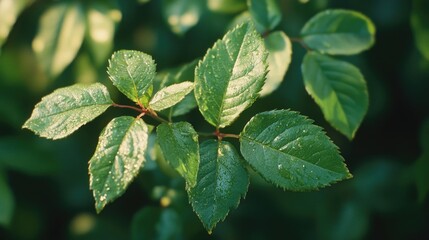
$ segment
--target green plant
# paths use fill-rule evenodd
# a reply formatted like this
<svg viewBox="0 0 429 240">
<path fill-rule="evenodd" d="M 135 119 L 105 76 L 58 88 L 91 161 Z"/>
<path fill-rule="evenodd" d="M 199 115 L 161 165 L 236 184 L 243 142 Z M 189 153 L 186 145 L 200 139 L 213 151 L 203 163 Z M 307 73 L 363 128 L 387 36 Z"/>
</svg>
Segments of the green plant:
<svg viewBox="0 0 429 240">
<path fill-rule="evenodd" d="M 291 110 L 269 110 L 255 115 L 239 134 L 224 132 L 224 128 L 232 125 L 242 112 L 253 104 L 260 94 L 267 95 L 276 89 L 283 80 L 291 59 L 291 41 L 285 33 L 280 31 L 272 32 L 282 17 L 274 0 L 261 1 L 248 1 L 250 16 L 242 18 L 241 23 L 227 33 L 209 49 L 203 59 L 183 66 L 177 70 L 180 74 L 157 77 L 155 64 L 151 56 L 138 51 L 122 50 L 114 53 L 109 62 L 108 73 L 114 86 L 136 105 L 124 105 L 113 102 L 106 87 L 100 83 L 75 85 L 58 89 L 41 100 L 23 126 L 43 137 L 54 139 L 64 138 L 111 107 L 128 108 L 137 111 L 136 116 L 123 116 L 115 118 L 106 126 L 100 135 L 96 150 L 89 162 L 90 186 L 93 192 L 97 212 L 122 195 L 144 165 L 150 136 L 155 128 L 158 144 L 165 159 L 185 180 L 190 203 L 206 229 L 210 233 L 217 223 L 226 217 L 230 209 L 237 207 L 241 198 L 245 196 L 249 183 L 248 166 L 268 181 L 285 190 L 298 191 L 314 190 L 351 177 L 338 148 L 313 121 Z M 349 63 L 326 55 L 352 55 L 367 49 L 374 43 L 375 28 L 368 18 L 357 12 L 346 10 L 329 10 L 318 14 L 307 22 L 301 32 L 301 37 L 291 39 L 309 50 L 301 64 L 305 88 L 322 110 L 327 121 L 349 139 L 353 138 L 368 108 L 368 95 L 365 81 L 359 69 Z M 206 121 L 213 126 L 213 132 L 207 133 L 197 132 L 189 122 L 175 122 L 175 117 L 185 114 L 197 106 Z M 158 121 L 160 125 L 150 126 L 145 120 L 146 115 Z M 227 139 L 239 139 L 240 151 Z"/>
</svg>

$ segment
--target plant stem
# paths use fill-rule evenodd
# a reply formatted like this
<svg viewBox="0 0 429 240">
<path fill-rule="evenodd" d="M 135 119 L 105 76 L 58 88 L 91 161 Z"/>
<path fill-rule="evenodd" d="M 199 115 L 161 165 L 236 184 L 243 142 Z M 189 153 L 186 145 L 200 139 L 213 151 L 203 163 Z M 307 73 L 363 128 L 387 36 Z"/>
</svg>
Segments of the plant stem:
<svg viewBox="0 0 429 240">
<path fill-rule="evenodd" d="M 158 116 L 156 112 L 149 108 L 150 109 L 145 108 L 141 105 L 139 105 L 141 108 L 136 107 L 127 105 L 123 105 L 114 103 L 111 105 L 114 107 L 122 108 L 126 108 L 134 110 L 140 113 L 141 114 L 137 117 L 141 117 L 146 114 L 150 116 L 154 119 L 160 122 L 164 123 L 168 123 L 170 122 Z"/>
<path fill-rule="evenodd" d="M 142 109 L 135 107 L 127 105 L 122 105 L 114 103 L 112 105 L 113 107 L 124 108 L 132 109 L 136 111 L 141 113 L 144 112 L 143 109 Z"/>
<path fill-rule="evenodd" d="M 157 120 L 163 123 L 169 123 L 171 122 L 163 118 L 158 116 L 156 112 L 149 108 L 147 109 L 145 109 L 149 116 L 150 116 L 156 120 Z"/>
<path fill-rule="evenodd" d="M 289 39 L 293 42 L 297 42 L 298 43 L 304 48 L 308 51 L 311 51 L 312 49 L 308 47 L 305 43 L 302 38 L 291 38 Z"/>
</svg>

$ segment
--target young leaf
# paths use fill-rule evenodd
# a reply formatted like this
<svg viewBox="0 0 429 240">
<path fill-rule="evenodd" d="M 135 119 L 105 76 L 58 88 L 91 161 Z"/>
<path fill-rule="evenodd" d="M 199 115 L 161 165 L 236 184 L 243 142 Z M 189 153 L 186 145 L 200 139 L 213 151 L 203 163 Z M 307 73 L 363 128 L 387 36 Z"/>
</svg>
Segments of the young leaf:
<svg viewBox="0 0 429 240">
<path fill-rule="evenodd" d="M 268 72 L 266 81 L 261 92 L 261 96 L 267 95 L 271 93 L 278 88 L 283 80 L 287 70 L 291 61 L 291 56 L 292 52 L 291 43 L 288 37 L 284 32 L 280 31 L 276 31 L 266 36 L 264 40 L 265 46 L 269 53 L 268 58 Z"/>
<path fill-rule="evenodd" d="M 151 56 L 138 51 L 128 50 L 122 50 L 114 53 L 109 61 L 108 73 L 113 84 L 125 95 L 134 102 L 139 103 L 143 100 L 146 92 L 152 84 L 156 72 L 156 66 Z"/>
<path fill-rule="evenodd" d="M 13 194 L 7 182 L 6 176 L 5 175 L 2 170 L 1 168 L 0 171 L 0 225 L 7 226 L 9 225 L 12 219 L 14 209 L 15 205 Z"/>
<path fill-rule="evenodd" d="M 163 9 L 164 17 L 170 26 L 171 30 L 178 35 L 182 35 L 188 31 L 192 27 L 198 23 L 202 10 L 202 1 L 198 0 L 163 0 Z"/>
<path fill-rule="evenodd" d="M 157 92 L 150 101 L 149 105 L 153 110 L 158 111 L 168 108 L 176 104 L 185 98 L 186 95 L 190 93 L 193 89 L 194 85 L 192 82 L 181 82 L 183 83 L 174 84 L 164 88 Z"/>
<path fill-rule="evenodd" d="M 164 123 L 160 124 L 157 128 L 158 141 L 163 155 L 167 161 L 181 176 L 185 178 L 187 184 L 192 188 L 196 183 L 200 159 L 199 152 L 198 135 L 193 128 L 192 125 L 186 122 L 179 122 L 170 124 Z"/>
<path fill-rule="evenodd" d="M 369 18 L 359 12 L 348 10 L 327 10 L 318 14 L 309 20 L 304 26 L 301 31 L 301 35 L 303 40 L 308 47 L 321 53 L 344 55 L 349 55 L 356 54 L 369 48 L 374 44 L 375 38 L 375 27 Z"/>
<path fill-rule="evenodd" d="M 77 84 L 67 87 L 57 89 L 52 93 L 44 97 L 35 107 L 30 118 L 24 123 L 23 127 L 31 130 L 40 136 L 51 139 L 57 139 L 65 137 L 69 135 L 85 124 L 91 121 L 95 118 L 103 113 L 112 103 L 106 87 L 98 82 L 90 85 L 81 84 Z"/>
<path fill-rule="evenodd" d="M 287 110 L 276 110 L 258 114 L 249 121 L 240 135 L 241 151 L 246 161 L 250 164 L 252 168 L 268 181 L 284 189 L 295 191 L 301 191 L 312 190 L 327 186 L 335 182 L 351 177 L 337 148 L 318 126 L 312 124 L 312 121 L 301 115 L 295 112 Z"/>
<path fill-rule="evenodd" d="M 247 4 L 249 8 L 249 11 L 255 24 L 255 26 L 259 33 L 264 33 L 273 30 L 277 26 L 281 20 L 282 15 L 278 5 L 277 0 L 247 0 Z"/>
<path fill-rule="evenodd" d="M 57 76 L 72 62 L 80 48 L 84 38 L 85 28 L 85 20 L 81 4 L 77 2 L 63 2 L 51 7 L 48 11 L 44 13 L 41 19 L 39 29 L 36 36 L 32 42 L 32 46 L 37 58 L 45 72 L 51 77 L 55 78 Z"/>
<path fill-rule="evenodd" d="M 16 20 L 20 13 L 29 3 L 33 1 L 34 0 L 2 0 L 0 3 L 0 48 L 6 40 L 8 36 L 10 31 L 15 23 Z"/>
<path fill-rule="evenodd" d="M 127 116 L 123 116 L 114 119 L 104 128 L 101 134 L 94 154 L 89 162 L 90 186 L 96 203 L 95 206 L 98 213 L 101 212 L 105 205 L 113 201 L 124 193 L 127 188 L 142 167 L 145 159 L 145 153 L 148 141 L 148 127 L 142 120 Z"/>
<path fill-rule="evenodd" d="M 428 1 L 424 0 L 413 0 L 413 6 L 411 14 L 411 24 L 414 35 L 415 42 L 418 49 L 423 56 L 429 61 L 429 43 L 428 45 L 429 39 L 429 5 Z"/>
<path fill-rule="evenodd" d="M 334 59 L 330 57 L 319 54 L 315 52 L 308 52 L 304 58 L 302 66 L 302 71 L 305 87 L 307 91 L 314 99 L 321 109 L 326 120 L 335 128 L 352 140 L 367 111 L 368 107 L 368 93 L 366 83 L 358 68 L 346 62 Z"/>
<path fill-rule="evenodd" d="M 194 92 L 200 111 L 204 117 L 209 123 L 218 128 L 222 128 L 231 124 L 239 115 L 243 111 L 250 106 L 256 100 L 263 85 L 267 71 L 267 67 L 266 59 L 268 55 L 264 47 L 262 39 L 251 23 L 245 23 L 230 31 L 225 35 L 223 39 L 216 42 L 212 49 L 209 49 L 202 61 L 200 61 L 195 71 L 195 88 Z"/>
<path fill-rule="evenodd" d="M 219 221 L 224 220 L 228 214 L 229 210 L 237 207 L 241 198 L 245 196 L 249 183 L 249 177 L 247 172 L 241 162 L 241 158 L 231 143 L 214 140 L 209 140 L 202 143 L 200 147 L 200 155 L 201 163 L 196 186 L 188 189 L 189 198 L 193 208 L 196 213 L 205 227 L 210 233 Z"/>
<path fill-rule="evenodd" d="M 102 3 L 98 2 L 91 1 L 89 7 L 86 12 L 87 30 L 85 40 L 88 44 L 88 45 L 96 64 L 98 65 L 105 64 L 106 60 L 111 53 L 113 46 L 113 40 L 115 29 L 116 19 L 112 18 L 110 13 L 119 10 Z"/>
<path fill-rule="evenodd" d="M 182 222 L 180 216 L 174 209 L 168 208 L 145 207 L 137 212 L 134 216 L 132 221 L 131 230 L 131 239 L 134 240 L 150 239 L 155 240 L 166 240 L 183 239 Z"/>
<path fill-rule="evenodd" d="M 158 74 L 157 79 L 160 83 L 160 88 L 164 88 L 173 84 L 179 83 L 187 81 L 194 81 L 195 68 L 198 62 L 196 60 L 189 63 L 183 65 L 179 67 L 167 70 Z M 166 114 L 173 117 L 183 115 L 187 113 L 193 109 L 197 107 L 197 105 L 194 94 L 188 94 L 182 101 L 170 108 Z"/>
</svg>

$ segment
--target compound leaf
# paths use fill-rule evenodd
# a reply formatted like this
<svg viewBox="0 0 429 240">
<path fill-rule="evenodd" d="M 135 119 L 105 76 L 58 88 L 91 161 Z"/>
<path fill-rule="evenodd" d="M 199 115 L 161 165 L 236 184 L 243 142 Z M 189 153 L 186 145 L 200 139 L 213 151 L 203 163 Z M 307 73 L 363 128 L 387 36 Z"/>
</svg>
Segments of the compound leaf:
<svg viewBox="0 0 429 240">
<path fill-rule="evenodd" d="M 82 84 L 77 84 L 67 87 L 57 89 L 52 93 L 44 97 L 35 107 L 30 118 L 24 123 L 23 127 L 31 130 L 40 136 L 51 139 L 57 139 L 65 137 L 69 135 L 85 124 L 91 121 L 105 111 L 112 103 L 106 87 L 98 82 L 90 85 Z"/>
<path fill-rule="evenodd" d="M 125 95 L 134 102 L 139 103 L 144 100 L 146 91 L 151 87 L 156 73 L 156 66 L 154 61 L 151 56 L 139 51 L 127 50 L 121 50 L 114 53 L 109 61 L 108 73 L 113 84 Z"/>
<path fill-rule="evenodd" d="M 157 92 L 150 101 L 149 105 L 153 110 L 158 111 L 171 107 L 178 103 L 185 98 L 186 95 L 190 93 L 193 89 L 194 85 L 192 82 L 181 82 L 183 83 L 174 84 L 164 88 Z"/>
<path fill-rule="evenodd" d="M 369 18 L 359 12 L 348 10 L 327 10 L 318 14 L 309 20 L 304 26 L 301 31 L 301 35 L 303 40 L 308 47 L 321 53 L 348 55 L 356 54 L 369 48 L 374 44 L 375 38 L 375 27 Z"/>
<path fill-rule="evenodd" d="M 247 172 L 241 162 L 241 157 L 235 149 L 232 144 L 223 141 L 209 140 L 202 143 L 200 147 L 200 169 L 198 175 L 197 183 L 195 187 L 188 189 L 188 193 L 190 201 L 194 210 L 197 214 L 206 229 L 211 232 L 218 222 L 226 218 L 230 209 L 236 208 L 239 204 L 240 198 L 244 197 L 247 191 L 249 183 L 249 177 Z"/>
<path fill-rule="evenodd" d="M 255 24 L 256 29 L 261 33 L 265 33 L 265 32 L 273 30 L 277 26 L 281 20 L 282 15 L 280 10 L 278 4 L 277 0 L 247 0 L 247 2 L 251 16 Z"/>
<path fill-rule="evenodd" d="M 326 120 L 335 128 L 350 139 L 353 138 L 367 111 L 368 107 L 368 93 L 365 80 L 358 68 L 353 65 L 346 62 L 334 59 L 315 52 L 309 52 L 304 58 L 302 66 L 302 71 L 305 87 L 307 91 L 314 99 L 321 109 Z"/>
<path fill-rule="evenodd" d="M 60 74 L 73 60 L 76 56 L 80 48 L 84 38 L 85 28 L 85 20 L 81 4 L 76 2 L 68 3 L 64 2 L 53 6 L 46 11 L 41 18 L 37 34 L 32 43 L 32 46 L 41 65 L 44 70 L 49 76 L 54 78 Z"/>
<path fill-rule="evenodd" d="M 276 31 L 266 36 L 264 40 L 265 46 L 269 53 L 268 58 L 269 71 L 267 77 L 265 84 L 262 89 L 261 96 L 264 96 L 269 94 L 276 90 L 282 82 L 290 64 L 291 60 L 292 51 L 291 42 L 287 35 L 281 31 Z"/>
<path fill-rule="evenodd" d="M 97 212 L 101 212 L 105 205 L 113 201 L 124 193 L 127 188 L 142 167 L 145 160 L 145 156 L 148 140 L 148 126 L 144 123 L 142 119 L 127 116 L 123 116 L 114 119 L 105 127 L 100 135 L 98 143 L 94 154 L 89 162 L 90 186 L 96 203 L 95 205 Z"/>
<path fill-rule="evenodd" d="M 351 177 L 337 148 L 324 133 L 321 128 L 313 124 L 311 120 L 295 112 L 287 110 L 276 110 L 258 114 L 249 121 L 240 135 L 241 151 L 246 161 L 250 164 L 252 168 L 268 181 L 284 189 L 295 191 L 301 191 L 312 190 L 327 186 L 335 182 Z"/>
<path fill-rule="evenodd" d="M 194 92 L 200 111 L 204 117 L 209 123 L 218 128 L 222 128 L 231 124 L 239 115 L 243 111 L 250 106 L 258 97 L 264 83 L 268 67 L 266 62 L 267 54 L 261 38 L 251 23 L 245 23 L 228 32 L 223 39 L 216 42 L 212 49 L 209 49 L 202 61 L 200 61 L 195 71 L 195 88 Z"/>
<path fill-rule="evenodd" d="M 196 183 L 200 159 L 199 152 L 198 135 L 193 128 L 192 125 L 186 122 L 179 122 L 177 123 L 162 123 L 157 128 L 158 141 L 163 155 L 168 163 L 183 177 L 184 177 L 189 187 L 193 187 Z"/>
</svg>

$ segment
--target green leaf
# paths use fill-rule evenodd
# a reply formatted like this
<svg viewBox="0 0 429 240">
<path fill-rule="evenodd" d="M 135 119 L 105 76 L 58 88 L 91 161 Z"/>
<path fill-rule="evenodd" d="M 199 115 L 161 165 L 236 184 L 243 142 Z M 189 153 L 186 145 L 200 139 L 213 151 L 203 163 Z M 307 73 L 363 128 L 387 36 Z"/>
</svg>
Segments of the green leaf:
<svg viewBox="0 0 429 240">
<path fill-rule="evenodd" d="M 199 154 L 198 134 L 196 133 L 191 124 L 184 122 L 179 122 L 177 123 L 162 123 L 157 128 L 158 141 L 163 155 L 169 164 L 183 177 L 184 177 L 189 187 L 193 187 L 196 183 L 200 159 Z"/>
<path fill-rule="evenodd" d="M 258 114 L 249 121 L 240 135 L 241 151 L 246 161 L 250 164 L 252 168 L 268 181 L 284 189 L 295 191 L 301 191 L 312 190 L 327 186 L 335 182 L 352 177 L 344 164 L 344 160 L 339 153 L 338 149 L 324 133 L 320 127 L 313 125 L 313 121 L 295 112 L 287 110 L 275 110 Z"/>
<path fill-rule="evenodd" d="M 202 10 L 202 0 L 163 0 L 163 14 L 170 27 L 173 32 L 179 35 L 182 35 L 187 32 L 190 28 L 194 26 L 198 23 Z"/>
<path fill-rule="evenodd" d="M 38 142 L 31 138 L 18 137 L 14 136 L 15 137 L 4 137 L 0 138 L 0 168 L 15 170 L 28 175 L 40 176 L 47 175 L 51 175 L 57 173 L 58 167 L 59 169 L 58 159 L 54 158 L 53 154 L 49 151 L 39 146 Z M 22 148 L 25 145 L 25 151 L 16 151 Z"/>
<path fill-rule="evenodd" d="M 194 85 L 192 82 L 181 82 L 183 83 L 174 84 L 164 88 L 157 92 L 150 101 L 149 105 L 153 110 L 158 111 L 171 107 L 178 103 L 185 98 L 186 95 L 190 93 L 193 89 Z"/>
<path fill-rule="evenodd" d="M 200 61 L 195 71 L 195 88 L 194 92 L 200 111 L 204 117 L 209 123 L 218 128 L 222 128 L 231 124 L 239 115 L 242 111 L 251 106 L 258 96 L 264 83 L 267 72 L 267 54 L 261 38 L 251 23 L 245 23 L 228 32 L 223 39 L 216 42 L 212 49 L 209 49 L 202 61 Z"/>
<path fill-rule="evenodd" d="M 106 87 L 98 82 L 90 85 L 81 84 L 77 84 L 67 87 L 57 89 L 52 93 L 44 97 L 35 107 L 30 118 L 24 123 L 23 127 L 31 130 L 40 136 L 51 139 L 57 139 L 66 137 L 83 125 L 91 121 L 95 118 L 103 113 L 112 103 Z"/>
<path fill-rule="evenodd" d="M 34 0 L 1 0 L 0 3 L 0 48 L 6 40 L 8 36 L 10 31 L 15 23 L 19 15 L 26 6 Z"/>
<path fill-rule="evenodd" d="M 411 15 L 411 24 L 414 35 L 416 45 L 418 49 L 425 58 L 429 61 L 429 44 L 428 46 L 429 38 L 429 6 L 428 1 L 424 0 L 413 0 L 413 5 Z"/>
<path fill-rule="evenodd" d="M 207 4 L 209 9 L 210 10 L 214 12 L 229 13 L 234 13 L 239 12 L 246 9 L 246 0 L 208 0 Z"/>
<path fill-rule="evenodd" d="M 375 38 L 375 27 L 369 18 L 359 12 L 348 10 L 327 10 L 318 14 L 309 20 L 304 26 L 301 31 L 301 35 L 304 42 L 308 47 L 321 53 L 324 53 L 336 55 L 350 55 L 359 53 L 370 48 L 374 44 Z"/>
<path fill-rule="evenodd" d="M 131 228 L 131 239 L 134 240 L 148 239 L 157 240 L 166 240 L 183 239 L 182 227 L 182 223 L 179 215 L 174 209 L 168 208 L 163 209 L 156 207 L 145 207 L 136 213 L 133 218 Z"/>
<path fill-rule="evenodd" d="M 265 46 L 269 53 L 268 58 L 268 72 L 266 81 L 261 92 L 261 96 L 267 95 L 271 93 L 279 87 L 282 82 L 290 64 L 291 60 L 292 51 L 291 42 L 287 35 L 281 31 L 276 31 L 266 36 L 264 40 Z"/>
<path fill-rule="evenodd" d="M 189 198 L 193 208 L 197 214 L 204 226 L 210 233 L 219 221 L 224 220 L 228 214 L 229 210 L 236 208 L 239 204 L 240 198 L 244 197 L 247 191 L 249 183 L 249 177 L 247 172 L 241 162 L 241 157 L 235 149 L 232 144 L 223 141 L 209 140 L 202 143 L 200 147 L 200 155 L 201 163 L 196 186 L 192 188 L 188 189 Z"/>
<path fill-rule="evenodd" d="M 113 201 L 124 193 L 128 186 L 138 174 L 144 163 L 146 150 L 148 141 L 148 127 L 142 120 L 127 116 L 123 116 L 114 119 L 105 127 L 101 134 L 94 154 L 89 162 L 90 186 L 96 203 L 95 206 L 98 213 L 109 203 Z"/>
<path fill-rule="evenodd" d="M 48 75 L 53 78 L 57 77 L 73 60 L 77 54 L 80 48 L 84 38 L 85 28 L 85 20 L 81 4 L 77 2 L 62 2 L 51 7 L 45 12 L 41 18 L 37 34 L 32 43 L 32 47 L 41 66 Z"/>
<path fill-rule="evenodd" d="M 314 99 L 321 109 L 326 120 L 335 128 L 352 140 L 368 109 L 368 92 L 365 80 L 358 68 L 353 65 L 343 61 L 338 60 L 313 52 L 308 52 L 304 58 L 302 66 L 302 71 L 305 87 L 307 91 Z"/>
<path fill-rule="evenodd" d="M 115 12 L 119 11 L 119 10 L 102 3 L 92 1 L 89 6 L 86 12 L 86 18 L 87 28 L 85 40 L 88 43 L 89 49 L 97 65 L 103 65 L 111 53 L 113 46 L 113 41 L 115 30 L 116 19 L 113 18 L 111 12 Z"/>
<path fill-rule="evenodd" d="M 160 89 L 170 85 L 187 81 L 194 81 L 195 68 L 198 62 L 199 61 L 192 61 L 192 62 L 185 64 L 182 66 L 165 71 L 158 74 L 157 78 L 160 83 Z M 167 115 L 173 117 L 183 115 L 187 113 L 193 109 L 197 107 L 197 104 L 193 93 L 188 95 L 180 102 L 176 105 L 172 107 L 168 110 Z"/>
<path fill-rule="evenodd" d="M 9 225 L 12 219 L 15 206 L 15 204 L 13 194 L 7 182 L 6 176 L 0 168 L 0 225 L 7 226 Z"/>
<path fill-rule="evenodd" d="M 113 84 L 124 94 L 130 99 L 135 102 L 138 103 L 142 101 L 146 92 L 152 84 L 156 73 L 156 66 L 154 61 L 151 56 L 138 51 L 128 50 L 122 50 L 114 53 L 109 61 L 108 73 Z"/>
<path fill-rule="evenodd" d="M 249 8 L 249 11 L 255 24 L 256 29 L 261 33 L 264 33 L 272 30 L 280 23 L 282 15 L 280 10 L 278 4 L 277 0 L 247 0 L 247 4 Z"/>
</svg>

